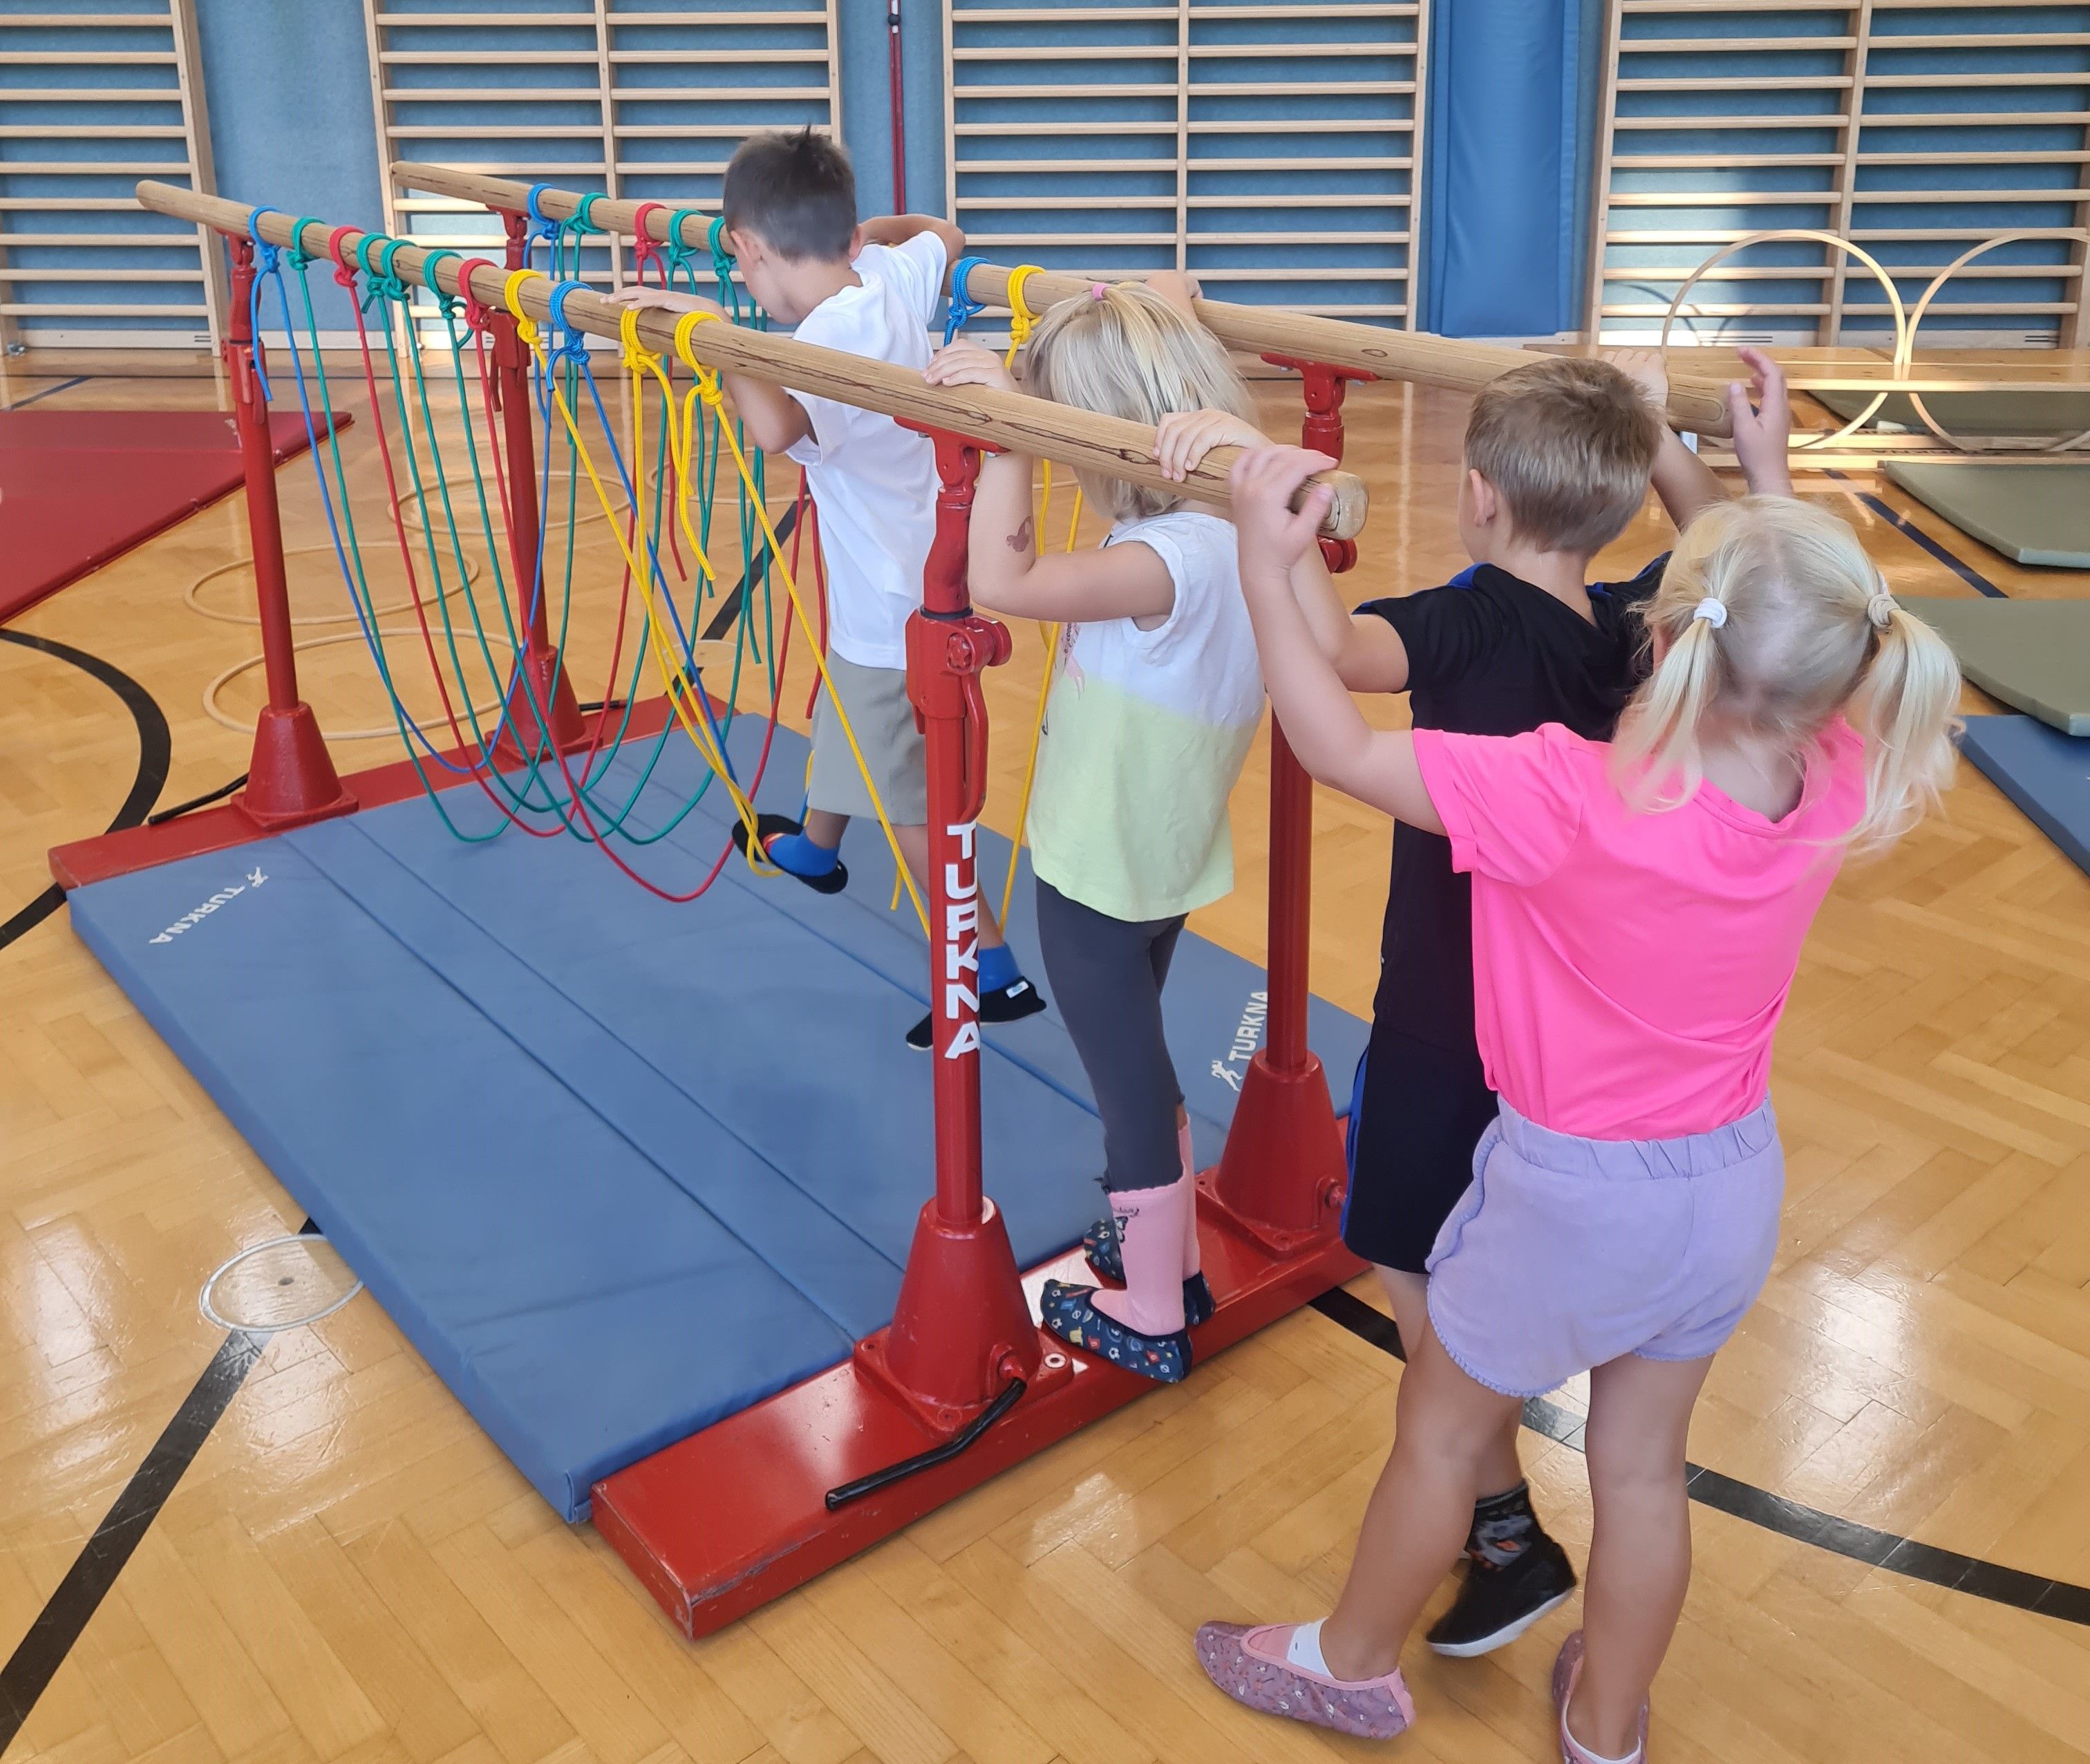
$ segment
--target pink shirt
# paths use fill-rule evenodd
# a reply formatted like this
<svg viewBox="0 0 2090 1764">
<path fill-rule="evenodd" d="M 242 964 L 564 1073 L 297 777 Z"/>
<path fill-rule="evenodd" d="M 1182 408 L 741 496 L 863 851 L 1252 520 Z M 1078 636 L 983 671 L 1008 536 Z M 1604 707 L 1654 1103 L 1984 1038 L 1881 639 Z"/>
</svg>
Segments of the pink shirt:
<svg viewBox="0 0 2090 1764">
<path fill-rule="evenodd" d="M 1667 1138 L 1713 1129 L 1752 1113 L 1767 1096 L 1772 1041 L 1808 928 L 1841 863 L 1840 838 L 1863 813 L 1863 740 L 1839 720 L 1809 768 L 1800 804 L 1775 824 L 1706 784 L 1680 809 L 1638 814 L 1625 806 L 1608 773 L 1609 749 L 1553 724 L 1514 738 L 1474 737 L 1419 729 L 1413 738 L 1423 780 L 1450 838 L 1455 868 L 1472 873 L 1477 1034 L 1490 1085 L 1522 1116 L 1555 1131 L 1600 1140 Z"/>
</svg>

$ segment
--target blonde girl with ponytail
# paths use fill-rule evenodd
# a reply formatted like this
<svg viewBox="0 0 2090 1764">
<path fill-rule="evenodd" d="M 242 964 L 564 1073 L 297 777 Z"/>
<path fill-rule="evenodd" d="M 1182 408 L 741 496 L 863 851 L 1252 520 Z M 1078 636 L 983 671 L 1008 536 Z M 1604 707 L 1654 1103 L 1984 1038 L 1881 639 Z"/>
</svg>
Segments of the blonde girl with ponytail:
<svg viewBox="0 0 2090 1764">
<path fill-rule="evenodd" d="M 1039 1299 L 1042 1323 L 1079 1349 L 1159 1382 L 1179 1382 L 1192 1366 L 1191 1330 L 1212 1315 L 1215 1298 L 1201 1266 L 1189 1125 L 1163 1030 L 1161 994 L 1186 914 L 1232 890 L 1232 860 L 1226 807 L 1263 711 L 1262 686 L 1229 523 L 1175 492 L 1086 472 L 1079 478 L 1087 505 L 1113 523 L 1099 548 L 1048 552 L 1033 511 L 1033 462 L 1005 454 L 983 461 L 971 515 L 968 579 L 978 604 L 1060 626 L 1027 817 L 1039 944 L 1058 1009 L 1089 1078 L 1102 1123 L 1107 1213 L 1083 1239 L 1097 1285 L 1047 1280 Z M 1188 278 L 1169 274 L 1139 284 L 1100 284 L 1047 310 L 1031 334 L 1021 363 L 1025 389 L 1073 407 L 1157 426 L 1165 469 L 1186 470 L 1221 441 L 1267 443 L 1249 424 L 1253 402 L 1221 344 L 1196 321 Z M 943 386 L 1013 385 L 1001 359 L 963 341 L 937 355 L 927 376 Z"/>
<path fill-rule="evenodd" d="M 1475 1149 L 1473 1181 L 1438 1234 L 1428 1263 L 1427 1327 L 1408 1347 L 1393 1455 L 1369 1504 L 1350 1577 L 1334 1613 L 1317 1624 L 1203 1626 L 1196 1648 L 1213 1681 L 1248 1706 L 1367 1737 L 1391 1738 L 1416 1719 L 1398 1659 L 1412 1626 L 1462 1547 L 1490 1443 L 1522 1401 L 1589 1371 L 1587 1459 L 1595 1510 L 1581 1628 L 1563 1646 L 1551 1680 L 1565 1764 L 1645 1764 L 1649 1689 L 1682 1607 L 1691 1568 L 1684 1442 L 1709 1364 L 1761 1290 L 1778 1240 L 1784 1164 L 1768 1091 L 1772 1042 L 1809 925 L 1846 852 L 1885 846 L 1932 809 L 1951 776 L 1959 672 L 1944 643 L 1896 603 L 1847 525 L 1789 497 L 1755 496 L 1706 510 L 1685 531 L 1645 615 L 1653 667 L 1608 746 L 1552 725 L 1507 738 L 1370 729 L 1318 646 L 1287 581 L 1322 510 L 1316 496 L 1294 516 L 1288 502 L 1324 459 L 1293 449 L 1246 454 L 1232 475 L 1242 580 L 1273 707 L 1300 759 L 1317 778 L 1450 841 L 1455 868 L 1471 874 L 1477 1038 L 1500 1112 Z"/>
<path fill-rule="evenodd" d="M 1752 497 L 1713 506 L 1684 531 L 1644 617 L 1656 665 L 1624 713 L 1613 747 L 1614 772 L 1628 798 L 1641 808 L 1663 811 L 1688 802 L 1709 776 L 1770 803 L 1799 784 L 1826 734 L 1841 720 L 1865 738 L 1865 810 L 1839 842 L 1859 851 L 1889 844 L 1933 807 L 1951 777 L 1960 677 L 1950 650 L 1931 629 L 1899 606 L 1850 526 L 1823 509 L 1787 497 Z"/>
</svg>

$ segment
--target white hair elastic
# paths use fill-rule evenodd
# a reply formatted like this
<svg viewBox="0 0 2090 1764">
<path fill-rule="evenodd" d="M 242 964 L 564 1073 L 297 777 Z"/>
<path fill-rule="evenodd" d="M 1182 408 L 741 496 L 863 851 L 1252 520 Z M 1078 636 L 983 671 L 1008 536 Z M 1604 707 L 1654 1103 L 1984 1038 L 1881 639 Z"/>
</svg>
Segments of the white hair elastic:
<svg viewBox="0 0 2090 1764">
<path fill-rule="evenodd" d="M 1722 628 L 1727 622 L 1728 610 L 1722 601 L 1714 597 L 1708 596 L 1700 600 L 1692 614 L 1694 621 L 1702 620 L 1710 624 L 1716 630 Z"/>
<path fill-rule="evenodd" d="M 1890 592 L 1883 591 L 1873 596 L 1869 600 L 1866 609 L 1869 620 L 1875 627 L 1883 630 L 1888 627 L 1899 605 Z"/>
</svg>

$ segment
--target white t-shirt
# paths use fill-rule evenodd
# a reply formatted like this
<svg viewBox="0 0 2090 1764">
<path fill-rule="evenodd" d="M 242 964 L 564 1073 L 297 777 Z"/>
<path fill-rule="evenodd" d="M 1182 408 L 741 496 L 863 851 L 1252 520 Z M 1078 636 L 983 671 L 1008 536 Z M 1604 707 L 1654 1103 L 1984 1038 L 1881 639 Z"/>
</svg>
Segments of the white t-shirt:
<svg viewBox="0 0 2090 1764">
<path fill-rule="evenodd" d="M 1263 685 L 1252 628 L 1240 586 L 1236 531 L 1228 522 L 1199 510 L 1182 509 L 1117 526 L 1104 544 L 1143 543 L 1163 561 L 1175 586 L 1174 604 L 1164 622 L 1148 630 L 1126 617 L 1064 626 L 1027 822 L 1035 872 L 1063 894 L 1112 918 L 1140 923 L 1189 912 L 1230 893 L 1233 879 L 1228 804 L 1264 708 Z"/>
<path fill-rule="evenodd" d="M 810 421 L 811 433 L 788 450 L 789 457 L 805 468 L 817 510 L 828 584 L 829 639 L 833 652 L 860 666 L 904 669 L 905 622 L 922 600 L 923 570 L 934 531 L 936 484 L 932 442 L 881 414 L 793 389 Z M 794 333 L 799 341 L 922 370 L 931 360 L 929 329 L 940 301 L 948 256 L 939 236 L 927 230 L 897 247 L 867 245 L 852 263 L 862 285 L 842 289 L 814 308 Z"/>
</svg>

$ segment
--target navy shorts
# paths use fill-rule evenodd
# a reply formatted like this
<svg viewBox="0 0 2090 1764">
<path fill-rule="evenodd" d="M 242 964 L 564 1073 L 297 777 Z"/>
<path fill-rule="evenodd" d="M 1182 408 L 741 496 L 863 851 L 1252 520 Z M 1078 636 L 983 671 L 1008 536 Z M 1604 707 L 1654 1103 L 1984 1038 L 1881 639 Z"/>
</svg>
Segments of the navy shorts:
<svg viewBox="0 0 2090 1764">
<path fill-rule="evenodd" d="M 1498 1114 L 1498 1099 L 1486 1082 L 1477 1049 L 1450 1050 L 1376 1023 L 1353 1087 L 1349 1132 L 1351 1179 L 1341 1226 L 1345 1245 L 1365 1261 L 1418 1275 L 1423 1273 L 1438 1234 L 1473 1179 L 1474 1147 Z"/>
</svg>

